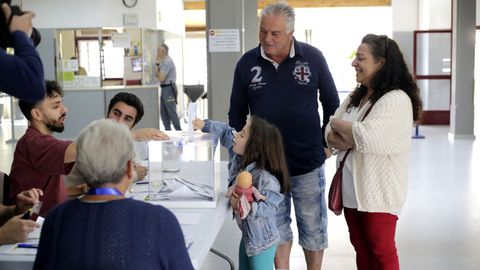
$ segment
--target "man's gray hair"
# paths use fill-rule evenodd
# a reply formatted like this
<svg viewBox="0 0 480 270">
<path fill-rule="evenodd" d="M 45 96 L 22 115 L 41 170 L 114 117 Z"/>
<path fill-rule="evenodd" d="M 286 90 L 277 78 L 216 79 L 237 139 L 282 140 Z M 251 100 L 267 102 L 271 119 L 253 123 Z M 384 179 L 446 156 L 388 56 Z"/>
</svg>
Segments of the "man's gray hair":
<svg viewBox="0 0 480 270">
<path fill-rule="evenodd" d="M 78 137 L 76 146 L 77 154 L 76 166 L 87 184 L 92 187 L 99 187 L 107 183 L 119 183 L 123 177 L 125 173 L 127 162 L 134 158 L 134 149 L 131 134 L 127 127 L 110 119 L 102 119 L 94 121 L 81 131 Z"/>
<path fill-rule="evenodd" d="M 272 16 L 283 16 L 286 20 L 286 24 L 287 32 L 289 33 L 293 32 L 295 23 L 295 13 L 293 8 L 287 4 L 282 2 L 278 2 L 278 3 L 269 4 L 262 10 L 261 14 L 261 18 Z"/>
</svg>

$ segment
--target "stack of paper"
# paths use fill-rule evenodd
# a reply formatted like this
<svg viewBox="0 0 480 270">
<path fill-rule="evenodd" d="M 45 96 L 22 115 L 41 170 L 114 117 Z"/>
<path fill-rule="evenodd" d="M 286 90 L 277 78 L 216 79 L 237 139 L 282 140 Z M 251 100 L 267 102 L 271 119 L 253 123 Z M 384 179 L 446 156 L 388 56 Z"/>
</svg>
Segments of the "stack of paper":
<svg viewBox="0 0 480 270">
<path fill-rule="evenodd" d="M 213 187 L 208 185 L 197 183 L 192 182 L 182 178 L 173 177 L 164 180 L 164 186 L 161 188 L 156 196 L 156 199 L 165 200 L 172 200 L 176 199 L 187 200 L 214 200 L 214 191 Z"/>
<path fill-rule="evenodd" d="M 192 246 L 193 242 L 193 240 L 187 236 L 184 236 L 184 238 L 187 250 Z"/>
</svg>

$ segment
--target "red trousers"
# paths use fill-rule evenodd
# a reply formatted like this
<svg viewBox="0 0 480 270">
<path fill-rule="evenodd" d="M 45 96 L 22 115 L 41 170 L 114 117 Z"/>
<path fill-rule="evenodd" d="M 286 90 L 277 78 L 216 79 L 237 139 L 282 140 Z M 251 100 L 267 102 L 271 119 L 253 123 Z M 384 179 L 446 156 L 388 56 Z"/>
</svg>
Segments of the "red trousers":
<svg viewBox="0 0 480 270">
<path fill-rule="evenodd" d="M 358 270 L 399 270 L 399 263 L 395 241 L 395 233 L 398 216 L 386 213 L 372 213 L 357 211 L 356 209 L 344 208 L 344 214 L 349 230 L 350 236 L 350 240 L 356 252 L 356 261 Z"/>
</svg>

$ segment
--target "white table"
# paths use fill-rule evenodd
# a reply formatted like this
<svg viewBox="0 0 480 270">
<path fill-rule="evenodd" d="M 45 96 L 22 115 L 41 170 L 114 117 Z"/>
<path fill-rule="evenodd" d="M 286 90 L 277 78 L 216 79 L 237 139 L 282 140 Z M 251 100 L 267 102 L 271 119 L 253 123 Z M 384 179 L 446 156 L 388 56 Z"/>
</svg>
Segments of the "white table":
<svg viewBox="0 0 480 270">
<path fill-rule="evenodd" d="M 228 211 L 227 205 L 228 199 L 221 195 L 216 208 L 201 209 L 197 208 L 193 209 L 172 209 L 173 214 L 174 213 L 181 224 L 182 229 L 185 235 L 190 238 L 193 242 L 188 251 L 193 265 L 195 269 L 200 269 L 220 230 L 225 220 L 226 216 L 231 216 L 231 211 Z M 184 221 L 185 220 L 184 216 L 188 216 L 198 218 L 198 224 L 185 224 Z"/>
<path fill-rule="evenodd" d="M 175 215 L 179 221 L 185 235 L 190 238 L 193 242 L 188 251 L 193 265 L 195 269 L 200 269 L 218 234 L 227 216 L 231 218 L 231 211 L 228 210 L 228 199 L 224 195 L 227 188 L 227 181 L 228 175 L 226 162 L 222 162 L 221 171 L 221 187 L 222 193 L 219 197 L 216 208 L 172 208 L 170 209 Z M 13 245 L 4 245 L 0 247 L 0 269 L 7 269 L 11 270 L 22 269 L 32 269 L 35 255 L 10 255 L 2 254 L 2 251 L 11 249 Z M 216 250 L 212 250 L 213 253 L 229 261 L 229 258 L 218 254 Z M 145 198 L 143 195 L 138 194 L 133 197 Z"/>
</svg>

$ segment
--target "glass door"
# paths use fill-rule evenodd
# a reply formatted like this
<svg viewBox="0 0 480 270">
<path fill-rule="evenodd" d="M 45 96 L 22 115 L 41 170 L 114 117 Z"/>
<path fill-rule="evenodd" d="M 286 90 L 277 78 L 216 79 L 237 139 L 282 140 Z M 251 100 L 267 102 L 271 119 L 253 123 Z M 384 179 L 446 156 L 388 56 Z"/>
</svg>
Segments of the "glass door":
<svg viewBox="0 0 480 270">
<path fill-rule="evenodd" d="M 451 30 L 426 30 L 424 31 L 414 31 L 414 57 L 413 62 L 414 75 L 417 80 L 424 107 L 423 124 L 449 125 L 450 121 L 451 85 Z"/>
</svg>

